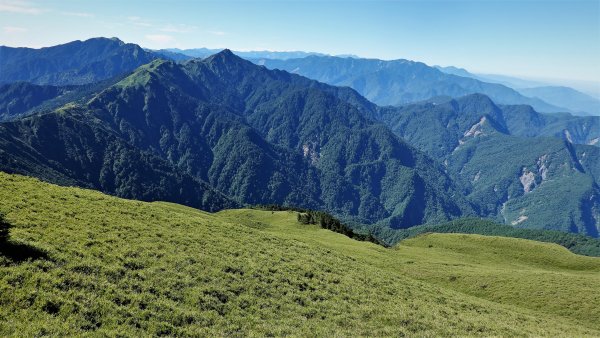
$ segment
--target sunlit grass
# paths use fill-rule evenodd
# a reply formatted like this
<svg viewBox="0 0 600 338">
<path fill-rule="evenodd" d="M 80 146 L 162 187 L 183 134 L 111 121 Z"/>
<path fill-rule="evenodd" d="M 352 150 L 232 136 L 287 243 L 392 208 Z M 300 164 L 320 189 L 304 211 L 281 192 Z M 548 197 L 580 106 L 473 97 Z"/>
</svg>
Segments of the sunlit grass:
<svg viewBox="0 0 600 338">
<path fill-rule="evenodd" d="M 600 335 L 598 304 L 600 292 L 600 259 L 574 255 L 559 246 L 520 240 L 468 235 L 426 235 L 403 242 L 397 248 L 389 249 L 367 242 L 359 242 L 316 226 L 299 224 L 295 213 L 286 211 L 229 210 L 214 214 L 168 203 L 146 203 L 115 198 L 93 191 L 49 185 L 34 179 L 0 173 L 0 210 L 13 225 L 10 242 L 26 245 L 47 255 L 18 262 L 5 255 L 0 256 L 0 336 L 69 335 L 89 334 L 114 336 L 171 335 L 179 336 L 254 335 L 382 336 L 519 335 L 571 336 Z"/>
</svg>

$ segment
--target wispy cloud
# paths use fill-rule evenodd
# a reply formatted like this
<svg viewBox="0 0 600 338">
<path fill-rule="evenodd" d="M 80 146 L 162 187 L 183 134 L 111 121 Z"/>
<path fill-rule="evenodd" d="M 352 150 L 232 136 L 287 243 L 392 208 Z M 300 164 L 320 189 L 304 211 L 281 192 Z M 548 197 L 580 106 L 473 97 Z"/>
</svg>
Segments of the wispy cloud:
<svg viewBox="0 0 600 338">
<path fill-rule="evenodd" d="M 206 31 L 210 34 L 218 36 L 222 36 L 227 35 L 227 33 L 223 31 L 218 31 L 212 30 L 210 31 Z"/>
<path fill-rule="evenodd" d="M 178 25 L 169 24 L 160 29 L 159 30 L 163 32 L 180 33 L 188 33 L 194 31 L 198 29 L 198 27 L 184 24 L 176 24 Z"/>
<path fill-rule="evenodd" d="M 60 14 L 68 16 L 72 16 L 86 18 L 90 18 L 94 17 L 94 14 L 85 12 L 60 12 Z"/>
<path fill-rule="evenodd" d="M 22 27 L 10 26 L 4 26 L 3 29 L 2 29 L 4 33 L 11 34 L 23 33 L 28 31 L 28 29 Z"/>
<path fill-rule="evenodd" d="M 161 44 L 165 44 L 174 42 L 175 40 L 172 36 L 164 34 L 151 34 L 145 36 L 145 39 L 152 42 Z"/>
<path fill-rule="evenodd" d="M 151 27 L 153 26 L 149 21 L 142 18 L 138 16 L 129 16 L 127 18 L 130 23 L 136 25 L 136 26 L 147 27 Z"/>
<path fill-rule="evenodd" d="M 39 14 L 46 11 L 45 10 L 27 1 L 15 0 L 0 0 L 0 12 L 5 12 L 23 14 L 27 14 L 34 15 Z"/>
</svg>

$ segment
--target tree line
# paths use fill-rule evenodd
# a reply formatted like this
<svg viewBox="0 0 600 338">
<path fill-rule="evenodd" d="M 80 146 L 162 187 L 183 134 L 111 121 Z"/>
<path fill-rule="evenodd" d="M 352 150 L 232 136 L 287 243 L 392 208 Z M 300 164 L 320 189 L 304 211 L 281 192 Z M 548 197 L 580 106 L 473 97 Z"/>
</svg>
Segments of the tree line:
<svg viewBox="0 0 600 338">
<path fill-rule="evenodd" d="M 291 206 L 284 206 L 273 204 L 269 204 L 265 205 L 256 205 L 252 207 L 254 209 L 272 211 L 293 211 L 298 213 L 297 218 L 298 222 L 305 224 L 311 224 L 318 225 L 322 228 L 338 233 L 342 234 L 350 238 L 360 241 L 366 241 L 388 247 L 384 243 L 379 240 L 370 232 L 366 234 L 354 231 L 351 227 L 336 218 L 330 214 L 326 212 L 300 208 Z"/>
</svg>

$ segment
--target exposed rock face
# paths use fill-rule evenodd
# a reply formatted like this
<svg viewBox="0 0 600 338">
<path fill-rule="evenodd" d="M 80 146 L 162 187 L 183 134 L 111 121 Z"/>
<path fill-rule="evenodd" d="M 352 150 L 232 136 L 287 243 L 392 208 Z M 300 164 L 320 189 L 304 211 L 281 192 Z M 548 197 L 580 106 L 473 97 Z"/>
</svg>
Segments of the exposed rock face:
<svg viewBox="0 0 600 338">
<path fill-rule="evenodd" d="M 570 143 L 574 143 L 573 140 L 573 139 L 569 131 L 565 129 L 563 133 L 564 133 L 564 136 L 566 140 Z"/>
<path fill-rule="evenodd" d="M 486 118 L 487 117 L 483 116 L 478 123 L 474 124 L 469 130 L 464 133 L 464 137 L 476 137 L 480 135 L 484 135 L 482 128 L 485 122 L 486 122 Z"/>
<path fill-rule="evenodd" d="M 515 220 L 511 222 L 511 225 L 515 226 L 527 220 L 528 218 L 529 217 L 525 215 L 521 215 Z"/>
<path fill-rule="evenodd" d="M 309 159 L 312 165 L 316 165 L 320 157 L 320 154 L 317 148 L 318 148 L 317 144 L 313 142 L 310 142 L 312 143 L 302 145 L 303 156 Z"/>
<path fill-rule="evenodd" d="M 539 173 L 542 179 L 542 181 L 546 180 L 548 172 L 548 169 L 546 165 L 547 163 L 548 158 L 548 154 L 545 154 L 539 158 L 537 162 L 538 169 L 538 173 Z"/>
<path fill-rule="evenodd" d="M 535 173 L 531 172 L 526 168 L 523 168 L 523 171 L 521 176 L 520 177 L 520 181 L 523 187 L 525 193 L 529 193 L 530 192 L 534 189 L 536 185 L 535 178 Z"/>
</svg>

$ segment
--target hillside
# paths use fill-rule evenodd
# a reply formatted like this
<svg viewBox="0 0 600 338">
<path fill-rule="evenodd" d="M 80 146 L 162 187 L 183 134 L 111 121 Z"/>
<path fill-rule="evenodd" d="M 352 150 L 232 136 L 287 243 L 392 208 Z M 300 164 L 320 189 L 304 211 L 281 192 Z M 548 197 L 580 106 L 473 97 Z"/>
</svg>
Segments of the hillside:
<svg viewBox="0 0 600 338">
<path fill-rule="evenodd" d="M 443 162 L 449 175 L 464 188 L 465 193 L 476 206 L 480 215 L 494 218 L 500 222 L 524 228 L 548 229 L 579 233 L 597 237 L 600 227 L 600 191 L 598 187 L 599 174 L 597 167 L 600 156 L 600 149 L 595 142 L 600 134 L 600 117 L 574 117 L 570 115 L 551 115 L 541 114 L 526 106 L 497 106 L 488 97 L 481 95 L 470 95 L 458 99 L 409 105 L 398 108 L 381 108 L 379 118 L 397 134 L 413 145 Z M 572 142 L 588 143 L 596 145 L 572 144 Z"/>
<path fill-rule="evenodd" d="M 600 146 L 600 117 L 589 116 L 585 117 L 566 114 L 549 114 L 539 113 L 530 106 L 524 105 L 498 105 L 485 95 L 479 94 L 473 94 L 453 99 L 448 97 L 440 97 L 417 103 L 396 107 L 379 107 L 376 118 L 383 122 L 408 141 L 431 154 L 435 157 L 446 156 L 459 145 L 459 141 L 469 129 L 480 121 L 485 116 L 495 124 L 494 129 L 501 133 L 514 136 L 533 138 L 538 137 L 547 137 L 563 139 L 571 143 L 593 145 Z"/>
<path fill-rule="evenodd" d="M 93 95 L 107 87 L 120 81 L 125 75 L 120 75 L 104 80 L 83 85 L 54 86 L 46 85 L 37 85 L 27 82 L 16 82 L 0 86 L 0 122 L 14 120 L 38 113 L 49 112 L 62 106 L 69 103 L 76 102 L 83 103 L 90 99 Z"/>
<path fill-rule="evenodd" d="M 573 255 L 560 246 L 507 238 L 440 234 L 422 236 L 403 242 L 396 249 L 388 249 L 369 243 L 355 241 L 341 235 L 297 222 L 295 213 L 248 210 L 233 210 L 212 214 L 164 202 L 146 203 L 115 198 L 93 191 L 55 186 L 30 178 L 0 173 L 0 211 L 13 226 L 10 243 L 1 248 L 0 263 L 0 335 L 127 335 L 398 335 L 443 336 L 456 335 L 515 336 L 519 335 L 558 336 L 568 332 L 576 336 L 600 335 L 598 306 L 600 259 Z"/>
<path fill-rule="evenodd" d="M 600 239 L 594 238 L 587 236 L 559 231 L 532 229 L 523 229 L 508 225 L 496 223 L 487 219 L 473 218 L 462 218 L 445 223 L 429 225 L 421 225 L 398 231 L 394 231 L 393 234 L 383 237 L 392 239 L 391 243 L 396 243 L 407 238 L 410 238 L 429 233 L 449 233 L 476 234 L 490 236 L 500 236 L 504 237 L 528 239 L 543 242 L 559 244 L 573 252 L 578 254 L 596 257 L 600 257 Z"/>
<path fill-rule="evenodd" d="M 8 84 L 0 86 L 0 121 L 10 120 L 24 114 L 31 109 L 42 104 L 42 103 L 55 98 L 66 92 L 66 90 L 62 88 L 54 86 L 40 86 L 25 82 L 15 82 L 17 83 Z"/>
</svg>

